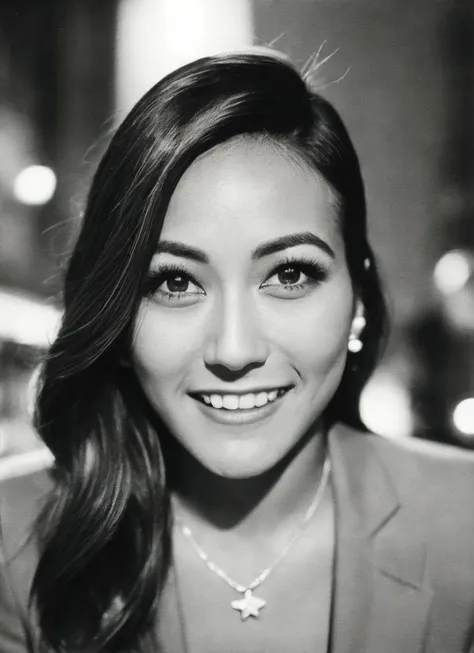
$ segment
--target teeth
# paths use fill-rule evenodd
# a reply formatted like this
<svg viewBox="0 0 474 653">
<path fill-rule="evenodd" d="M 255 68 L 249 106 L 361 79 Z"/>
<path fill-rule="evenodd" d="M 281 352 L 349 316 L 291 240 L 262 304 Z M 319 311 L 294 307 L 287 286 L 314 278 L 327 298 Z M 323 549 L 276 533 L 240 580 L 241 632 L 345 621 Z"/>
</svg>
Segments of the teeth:
<svg viewBox="0 0 474 653">
<path fill-rule="evenodd" d="M 265 392 L 261 392 L 256 395 L 255 402 L 256 407 L 260 407 L 268 403 L 269 399 L 268 394 Z"/>
<path fill-rule="evenodd" d="M 210 400 L 213 407 L 219 409 L 223 407 L 223 399 L 221 395 L 214 394 L 210 396 Z"/>
<path fill-rule="evenodd" d="M 268 392 L 252 393 L 241 395 L 228 394 L 224 395 L 215 394 L 209 395 L 200 395 L 203 401 L 208 405 L 212 405 L 213 408 L 231 410 L 246 410 L 263 406 L 274 401 L 285 393 L 285 390 L 280 389 Z"/>
<path fill-rule="evenodd" d="M 242 409 L 250 409 L 254 407 L 255 405 L 255 395 L 253 394 L 245 394 L 247 395 L 242 395 L 239 399 L 239 408 Z"/>
<path fill-rule="evenodd" d="M 239 399 L 237 395 L 225 395 L 222 399 L 223 408 L 227 409 L 228 410 L 236 410 L 239 406 Z"/>
</svg>

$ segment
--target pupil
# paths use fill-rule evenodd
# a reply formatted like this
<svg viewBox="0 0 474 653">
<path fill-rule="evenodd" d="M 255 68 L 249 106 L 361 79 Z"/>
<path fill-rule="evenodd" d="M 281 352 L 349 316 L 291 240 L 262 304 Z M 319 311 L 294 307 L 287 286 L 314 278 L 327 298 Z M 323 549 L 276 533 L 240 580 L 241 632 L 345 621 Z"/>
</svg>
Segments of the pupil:
<svg viewBox="0 0 474 653">
<path fill-rule="evenodd" d="M 299 279 L 300 275 L 300 271 L 293 267 L 288 267 L 278 273 L 278 277 L 280 282 L 285 285 L 291 285 L 297 283 Z"/>
<path fill-rule="evenodd" d="M 189 282 L 184 276 L 180 275 L 175 275 L 167 281 L 168 288 L 170 292 L 175 293 L 186 292 L 188 288 Z"/>
</svg>

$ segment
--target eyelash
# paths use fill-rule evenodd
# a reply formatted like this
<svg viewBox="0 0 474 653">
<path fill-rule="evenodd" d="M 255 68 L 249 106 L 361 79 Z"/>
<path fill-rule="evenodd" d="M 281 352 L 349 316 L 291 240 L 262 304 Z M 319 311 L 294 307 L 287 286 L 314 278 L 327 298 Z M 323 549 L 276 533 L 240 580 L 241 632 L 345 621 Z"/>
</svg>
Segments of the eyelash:
<svg viewBox="0 0 474 653">
<path fill-rule="evenodd" d="M 189 272 L 185 268 L 175 264 L 167 264 L 158 270 L 151 270 L 149 271 L 145 282 L 144 295 L 149 298 L 155 294 L 164 281 L 171 279 L 177 276 L 181 276 L 195 284 L 196 286 L 201 287 Z M 187 296 L 190 294 L 186 292 L 171 293 L 167 291 L 161 291 L 162 296 L 169 301 Z"/>
<path fill-rule="evenodd" d="M 281 263 L 276 266 L 268 276 L 262 287 L 277 287 L 288 293 L 302 290 L 306 286 L 316 286 L 325 281 L 328 275 L 327 269 L 322 265 L 306 258 L 292 258 L 288 257 Z M 153 296 L 164 282 L 177 276 L 181 276 L 201 288 L 200 284 L 193 277 L 184 267 L 176 264 L 166 264 L 162 269 L 149 271 L 145 283 L 143 295 L 147 297 Z M 289 285 L 281 284 L 267 284 L 268 280 L 274 276 L 288 269 L 293 268 L 301 272 L 306 275 L 308 279 L 303 282 Z M 198 294 L 200 293 L 179 292 L 171 293 L 165 290 L 161 290 L 160 293 L 167 301 L 171 301 Z"/>
<path fill-rule="evenodd" d="M 274 285 L 285 289 L 285 292 L 297 291 L 302 289 L 307 285 L 315 286 L 325 281 L 328 275 L 327 269 L 321 264 L 307 258 L 294 258 L 288 257 L 275 268 L 269 276 L 267 280 L 289 268 L 293 268 L 301 272 L 307 276 L 308 280 L 300 283 L 288 285 L 280 284 L 274 284 Z"/>
</svg>

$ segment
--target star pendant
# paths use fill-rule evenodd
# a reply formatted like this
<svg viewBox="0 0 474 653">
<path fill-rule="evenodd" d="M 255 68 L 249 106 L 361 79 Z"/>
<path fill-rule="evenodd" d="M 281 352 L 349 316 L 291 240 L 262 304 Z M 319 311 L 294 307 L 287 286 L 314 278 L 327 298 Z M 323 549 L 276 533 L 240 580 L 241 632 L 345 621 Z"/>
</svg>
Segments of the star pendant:
<svg viewBox="0 0 474 653">
<path fill-rule="evenodd" d="M 259 610 L 266 605 L 266 601 L 257 597 L 252 595 L 252 590 L 246 590 L 243 599 L 235 600 L 231 602 L 232 608 L 241 612 L 241 617 L 242 621 L 246 620 L 250 616 L 255 617 L 259 617 Z"/>
</svg>

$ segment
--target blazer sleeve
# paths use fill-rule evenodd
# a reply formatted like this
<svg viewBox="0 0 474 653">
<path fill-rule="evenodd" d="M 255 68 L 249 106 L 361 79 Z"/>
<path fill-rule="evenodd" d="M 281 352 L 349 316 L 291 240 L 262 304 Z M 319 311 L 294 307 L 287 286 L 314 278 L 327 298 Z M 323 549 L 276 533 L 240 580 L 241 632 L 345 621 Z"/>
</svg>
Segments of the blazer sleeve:
<svg viewBox="0 0 474 653">
<path fill-rule="evenodd" d="M 8 567 L 8 562 L 5 560 L 4 549 L 2 546 L 0 566 L 0 651 L 3 653 L 31 653 L 31 644 L 21 613 L 22 612 L 15 596 L 10 577 L 10 571 Z"/>
<path fill-rule="evenodd" d="M 37 639 L 36 627 L 31 618 L 28 609 L 29 593 L 38 558 L 37 543 L 34 534 L 34 523 L 40 501 L 48 486 L 43 474 L 34 474 L 0 481 L 0 653 L 35 653 L 37 649 L 35 643 Z"/>
</svg>

